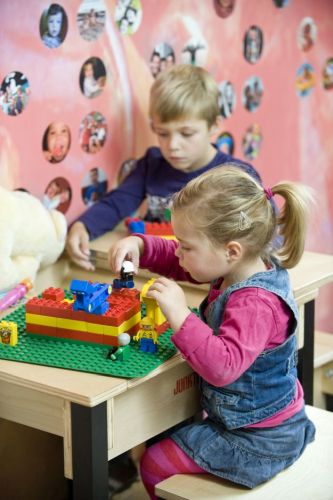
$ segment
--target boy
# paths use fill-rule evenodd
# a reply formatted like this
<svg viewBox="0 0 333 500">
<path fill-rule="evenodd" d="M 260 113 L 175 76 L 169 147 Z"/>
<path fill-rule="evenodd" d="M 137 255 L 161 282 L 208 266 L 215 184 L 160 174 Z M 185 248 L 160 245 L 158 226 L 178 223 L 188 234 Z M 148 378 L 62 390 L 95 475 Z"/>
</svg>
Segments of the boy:
<svg viewBox="0 0 333 500">
<path fill-rule="evenodd" d="M 145 220 L 156 221 L 163 221 L 163 215 L 172 194 L 178 191 L 193 178 L 212 168 L 225 163 L 235 162 L 260 181 L 260 177 L 253 167 L 220 151 L 210 141 L 211 136 L 217 132 L 219 121 L 219 89 L 213 77 L 203 68 L 182 64 L 170 68 L 159 74 L 151 88 L 149 113 L 153 130 L 157 136 L 159 147 L 150 147 L 142 158 L 138 160 L 136 166 L 120 186 L 107 194 L 78 218 L 71 227 L 67 239 L 67 251 L 72 260 L 87 271 L 95 269 L 89 258 L 89 239 L 93 239 L 113 229 L 117 224 L 135 211 L 146 198 L 148 206 Z"/>
</svg>

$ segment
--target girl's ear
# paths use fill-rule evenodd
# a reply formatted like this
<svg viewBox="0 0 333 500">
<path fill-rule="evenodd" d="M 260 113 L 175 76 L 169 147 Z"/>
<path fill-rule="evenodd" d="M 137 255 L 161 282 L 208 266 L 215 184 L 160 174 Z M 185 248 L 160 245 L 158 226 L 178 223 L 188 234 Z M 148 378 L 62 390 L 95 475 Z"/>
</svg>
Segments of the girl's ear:
<svg viewBox="0 0 333 500">
<path fill-rule="evenodd" d="M 226 244 L 226 255 L 229 262 L 234 262 L 238 260 L 242 257 L 243 253 L 243 248 L 241 244 L 236 241 L 232 241 Z"/>
</svg>

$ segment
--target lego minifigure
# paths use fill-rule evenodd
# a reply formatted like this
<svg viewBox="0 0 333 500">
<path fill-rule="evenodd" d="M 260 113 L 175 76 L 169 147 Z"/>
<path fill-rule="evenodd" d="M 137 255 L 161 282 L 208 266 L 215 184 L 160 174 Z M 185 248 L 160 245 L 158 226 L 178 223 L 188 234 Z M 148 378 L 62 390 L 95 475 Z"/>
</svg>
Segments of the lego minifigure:
<svg viewBox="0 0 333 500">
<path fill-rule="evenodd" d="M 130 261 L 125 260 L 122 265 L 120 273 L 120 278 L 117 278 L 113 280 L 113 287 L 117 289 L 122 288 L 134 288 L 134 266 L 132 262 Z"/>
<path fill-rule="evenodd" d="M 133 337 L 135 341 L 139 341 L 140 350 L 145 352 L 152 353 L 157 353 L 157 333 L 155 327 L 154 321 L 150 317 L 146 316 L 141 320 L 140 325 L 140 329 L 137 334 Z"/>
<path fill-rule="evenodd" d="M 127 361 L 130 355 L 130 350 L 129 345 L 131 338 L 129 334 L 127 333 L 123 333 L 118 336 L 118 342 L 119 346 L 110 348 L 107 355 L 107 358 L 112 360 L 113 361 L 119 360 L 121 361 Z"/>
</svg>

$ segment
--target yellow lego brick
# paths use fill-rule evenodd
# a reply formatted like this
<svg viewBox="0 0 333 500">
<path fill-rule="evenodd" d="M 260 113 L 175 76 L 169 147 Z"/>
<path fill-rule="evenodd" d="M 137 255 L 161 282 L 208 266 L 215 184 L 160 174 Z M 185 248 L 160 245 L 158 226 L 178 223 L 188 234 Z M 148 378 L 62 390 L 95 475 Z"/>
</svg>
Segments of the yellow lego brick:
<svg viewBox="0 0 333 500">
<path fill-rule="evenodd" d="M 103 334 L 103 325 L 101 324 L 86 322 L 86 330 L 88 333 Z"/>
<path fill-rule="evenodd" d="M 118 326 L 110 326 L 102 325 L 103 327 L 103 333 L 106 335 L 117 336 L 122 333 L 126 332 L 135 325 L 140 322 L 141 318 L 141 312 L 137 312 L 137 313 L 127 320 L 122 323 Z"/>
<path fill-rule="evenodd" d="M 57 327 L 65 329 L 75 330 L 76 331 L 87 332 L 87 322 L 78 320 L 74 320 L 66 318 L 56 318 L 56 323 Z"/>
<path fill-rule="evenodd" d="M 159 306 L 156 306 L 154 310 L 154 316 L 153 316 L 155 323 L 155 327 L 160 325 L 164 323 L 166 320 L 166 318 L 162 312 Z"/>
<path fill-rule="evenodd" d="M 150 286 L 154 283 L 155 279 L 156 278 L 151 278 L 142 286 L 141 293 L 141 300 L 143 300 L 147 298 L 146 295 Z M 154 300 L 152 299 L 146 299 L 149 300 Z"/>
<path fill-rule="evenodd" d="M 57 323 L 57 318 L 48 316 L 30 313 L 26 313 L 26 323 L 34 324 L 38 325 L 56 327 Z"/>
</svg>

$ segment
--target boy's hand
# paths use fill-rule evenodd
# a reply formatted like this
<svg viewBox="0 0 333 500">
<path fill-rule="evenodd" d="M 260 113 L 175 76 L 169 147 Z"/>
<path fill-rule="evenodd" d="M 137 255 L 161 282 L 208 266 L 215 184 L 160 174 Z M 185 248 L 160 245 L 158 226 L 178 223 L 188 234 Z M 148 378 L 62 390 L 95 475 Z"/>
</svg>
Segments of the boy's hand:
<svg viewBox="0 0 333 500">
<path fill-rule="evenodd" d="M 95 270 L 94 266 L 90 260 L 89 239 L 89 235 L 83 223 L 77 221 L 71 227 L 67 236 L 66 245 L 66 249 L 69 256 L 74 263 L 83 268 L 87 270 Z"/>
<path fill-rule="evenodd" d="M 135 236 L 130 236 L 120 240 L 112 245 L 112 246 L 109 250 L 109 254 L 108 258 L 111 271 L 115 274 L 119 274 L 124 260 L 127 260 L 132 262 L 134 266 L 134 272 L 137 273 L 138 272 L 140 256 L 143 252 L 144 248 L 144 244 L 143 240 L 139 237 Z"/>
<path fill-rule="evenodd" d="M 187 305 L 185 295 L 181 287 L 173 281 L 164 277 L 160 277 L 153 282 L 148 291 L 147 296 L 156 300 L 163 313 L 166 317 L 172 328 L 175 332 L 179 330 L 187 317 L 191 313 Z"/>
</svg>

